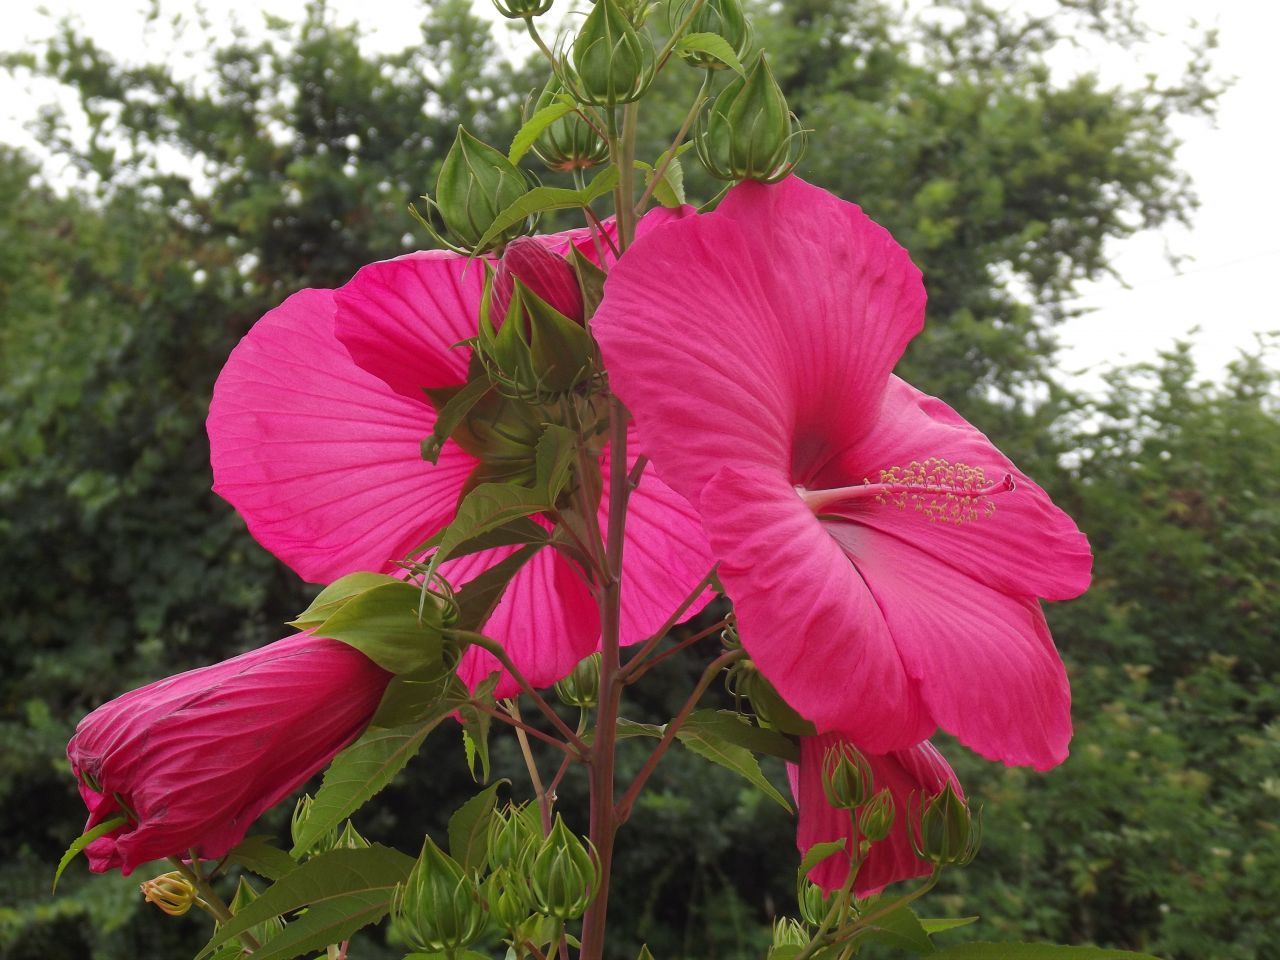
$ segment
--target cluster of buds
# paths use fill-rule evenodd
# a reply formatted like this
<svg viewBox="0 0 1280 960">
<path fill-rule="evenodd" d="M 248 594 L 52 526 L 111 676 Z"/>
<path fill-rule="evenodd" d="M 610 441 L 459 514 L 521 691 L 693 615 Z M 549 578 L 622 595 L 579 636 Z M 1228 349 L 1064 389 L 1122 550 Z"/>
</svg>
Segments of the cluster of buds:
<svg viewBox="0 0 1280 960">
<path fill-rule="evenodd" d="M 335 828 L 311 842 L 301 853 L 306 856 L 316 856 L 337 849 L 360 849 L 370 847 L 369 841 L 360 834 L 349 819 L 340 832 Z M 304 835 L 306 823 L 314 802 L 310 794 L 303 794 L 296 803 L 291 819 L 291 835 L 295 846 Z"/>
</svg>

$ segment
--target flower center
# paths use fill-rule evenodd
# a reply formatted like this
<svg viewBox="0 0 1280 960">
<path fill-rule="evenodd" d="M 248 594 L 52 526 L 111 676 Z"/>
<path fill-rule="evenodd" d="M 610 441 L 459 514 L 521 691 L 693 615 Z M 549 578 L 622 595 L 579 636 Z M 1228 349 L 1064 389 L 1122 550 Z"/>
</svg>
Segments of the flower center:
<svg viewBox="0 0 1280 960">
<path fill-rule="evenodd" d="M 1016 486 L 1013 476 L 1007 473 L 998 481 L 989 482 L 982 469 L 940 458 L 929 458 L 923 461 L 913 461 L 905 467 L 896 466 L 880 470 L 877 479 L 865 478 L 861 484 L 840 488 L 813 490 L 797 487 L 797 493 L 815 515 L 828 511 L 831 506 L 868 500 L 905 509 L 909 506 L 926 516 L 930 522 L 949 522 L 957 525 L 993 515 L 995 511 L 993 496 L 1014 491 Z"/>
</svg>

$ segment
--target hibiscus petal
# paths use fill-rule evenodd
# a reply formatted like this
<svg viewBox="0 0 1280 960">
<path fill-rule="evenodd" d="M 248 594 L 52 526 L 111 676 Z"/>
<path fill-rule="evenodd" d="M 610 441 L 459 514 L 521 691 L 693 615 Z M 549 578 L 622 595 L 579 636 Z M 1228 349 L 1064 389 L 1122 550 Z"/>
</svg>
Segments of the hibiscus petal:
<svg viewBox="0 0 1280 960">
<path fill-rule="evenodd" d="M 475 461 L 450 443 L 434 467 L 421 461 L 419 441 L 431 431 L 435 414 L 427 403 L 396 395 L 385 383 L 357 367 L 333 334 L 334 300 L 331 290 L 303 290 L 263 317 L 234 349 L 216 383 L 208 421 L 215 491 L 239 510 L 256 540 L 311 582 L 328 582 L 356 570 L 384 570 L 451 518 L 459 491 Z"/>
<path fill-rule="evenodd" d="M 814 723 L 819 731 L 840 730 L 866 749 L 881 753 L 915 744 L 929 736 L 935 727 L 894 643 L 877 602 L 847 557 L 790 487 L 771 471 L 759 468 L 749 472 L 726 466 L 707 487 L 700 506 L 713 551 L 720 559 L 719 577 L 734 604 L 739 634 L 753 661 L 792 707 Z"/>
<path fill-rule="evenodd" d="M 487 622 L 479 630 L 500 643 L 523 675 L 535 687 L 547 687 L 569 674 L 579 661 L 598 649 L 601 632 L 597 605 L 588 587 L 569 561 L 553 548 L 542 548 L 517 571 Z M 504 547 L 473 554 L 444 563 L 440 571 L 458 589 L 519 548 Z M 502 670 L 497 660 L 485 650 L 473 647 L 465 653 L 457 671 L 471 689 L 493 672 Z M 505 671 L 494 694 L 500 698 L 518 694 L 520 687 Z"/>
<path fill-rule="evenodd" d="M 624 647 L 647 639 L 666 622 L 714 563 L 697 511 L 648 468 L 630 497 L 626 522 L 619 639 Z M 602 530 L 607 530 L 610 462 L 608 450 L 602 459 L 603 491 L 599 520 Z M 633 421 L 628 432 L 628 472 L 634 467 L 640 454 L 637 446 L 639 438 Z M 708 603 L 715 593 L 708 589 L 690 606 L 681 619 L 692 617 Z"/>
<path fill-rule="evenodd" d="M 963 798 L 958 780 L 941 754 L 927 741 L 903 750 L 884 754 L 864 753 L 874 778 L 874 790 L 890 789 L 896 811 L 892 828 L 885 838 L 873 845 L 855 880 L 854 895 L 864 898 L 879 892 L 892 883 L 929 874 L 932 866 L 915 856 L 908 830 L 910 824 L 917 822 L 924 798 L 938 795 L 949 781 Z M 802 856 L 815 844 L 847 839 L 846 851 L 851 851 L 861 838 L 849 811 L 830 806 L 822 786 L 822 767 L 826 750 L 847 738 L 835 733 L 800 739 L 800 764 L 788 764 L 788 775 L 798 814 L 796 844 Z M 838 853 L 820 863 L 809 874 L 809 879 L 829 892 L 841 888 L 847 879 L 850 860 L 849 852 Z"/>
<path fill-rule="evenodd" d="M 719 465 L 759 463 L 801 483 L 824 448 L 863 434 L 874 417 L 888 374 L 923 320 L 924 295 L 920 275 L 903 249 L 857 208 L 793 177 L 773 187 L 746 182 L 732 189 L 715 213 L 669 223 L 640 238 L 610 273 L 605 298 L 593 321 L 614 389 L 636 416 L 646 448 L 652 449 L 662 479 L 693 502 Z"/>
<path fill-rule="evenodd" d="M 485 275 L 485 263 L 446 251 L 433 250 L 369 264 L 361 269 L 346 285 L 336 291 L 335 333 L 359 367 L 386 382 L 394 391 L 415 401 L 423 398 L 423 388 L 448 386 L 465 382 L 470 351 L 454 345 L 476 334 Z"/>
<path fill-rule="evenodd" d="M 1079 596 L 1089 586 L 1092 555 L 1086 538 L 1069 516 L 1053 504 L 1047 493 L 1016 468 L 984 435 L 944 403 L 893 377 L 885 396 L 883 409 L 871 432 L 836 455 L 815 478 L 815 487 L 838 487 L 878 479 L 879 471 L 934 457 L 982 469 L 990 483 L 1008 474 L 1015 479 L 1015 490 L 989 498 L 995 513 L 961 523 L 931 521 L 925 513 L 867 499 L 856 505 L 838 508 L 835 512 L 903 541 L 1003 593 L 1040 596 L 1051 601 Z"/>
<path fill-rule="evenodd" d="M 832 520 L 825 524 L 855 564 L 874 596 L 909 674 L 918 681 L 930 713 L 942 728 L 988 759 L 1045 770 L 1065 760 L 1071 734 L 1070 693 L 1065 670 L 1049 635 L 1043 614 L 1035 598 L 1010 596 L 989 587 L 947 563 L 892 536 L 848 522 Z"/>
</svg>

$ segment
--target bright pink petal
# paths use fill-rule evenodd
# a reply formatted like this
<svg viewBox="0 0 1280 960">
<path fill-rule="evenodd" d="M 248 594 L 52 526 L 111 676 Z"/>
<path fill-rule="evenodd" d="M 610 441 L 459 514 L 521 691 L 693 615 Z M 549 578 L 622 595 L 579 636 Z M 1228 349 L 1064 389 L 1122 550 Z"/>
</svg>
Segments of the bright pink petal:
<svg viewBox="0 0 1280 960">
<path fill-rule="evenodd" d="M 919 272 L 901 248 L 857 207 L 794 178 L 773 187 L 746 182 L 732 189 L 715 213 L 669 223 L 640 238 L 610 273 L 604 300 L 593 321 L 613 388 L 636 416 L 645 447 L 652 450 L 662 479 L 693 502 L 720 465 L 764 465 L 787 479 L 802 483 L 826 449 L 865 434 L 877 410 L 890 370 L 923 322 L 924 293 Z"/>
<path fill-rule="evenodd" d="M 873 844 L 855 879 L 854 892 L 859 897 L 869 897 L 892 883 L 928 874 L 932 867 L 915 856 L 908 832 L 909 825 L 918 819 L 923 799 L 939 794 L 948 782 L 964 797 L 958 781 L 942 755 L 927 741 L 910 748 L 886 754 L 865 754 L 873 775 L 875 790 L 890 789 L 896 810 L 892 831 L 881 841 Z M 800 739 L 800 765 L 788 765 L 788 774 L 798 810 L 797 846 L 803 856 L 815 844 L 846 839 L 846 851 L 854 850 L 862 838 L 849 811 L 830 807 L 822 787 L 822 763 L 826 749 L 843 739 L 838 733 Z M 827 891 L 841 888 L 846 880 L 851 859 L 848 851 L 827 858 L 810 872 L 809 879 Z"/>
<path fill-rule="evenodd" d="M 721 560 L 719 576 L 735 607 L 739 633 L 755 664 L 790 705 L 822 731 L 839 730 L 867 750 L 881 753 L 915 744 L 929 736 L 935 728 L 873 595 L 841 549 L 790 487 L 769 470 L 757 469 L 749 473 L 726 466 L 708 486 L 700 506 L 713 551 Z"/>
<path fill-rule="evenodd" d="M 889 535 L 844 521 L 830 520 L 824 524 L 850 557 L 873 594 L 907 670 L 918 682 L 929 711 L 939 726 L 986 758 L 1046 770 L 1066 758 L 1071 732 L 1070 693 L 1065 670 L 1051 640 L 1042 611 L 1034 597 L 1011 597 L 960 572 L 956 567 Z"/>
<path fill-rule="evenodd" d="M 336 291 L 336 335 L 359 367 L 386 382 L 396 392 L 414 401 L 423 398 L 423 387 L 441 387 L 465 383 L 470 350 L 454 345 L 476 335 L 486 267 L 484 260 L 473 260 L 445 251 L 428 251 L 370 264 L 361 269 L 346 285 Z"/>
<path fill-rule="evenodd" d="M 630 497 L 625 532 L 620 631 L 621 644 L 625 646 L 645 640 L 661 628 L 714 563 L 697 511 L 682 497 L 665 484 L 649 466 Z M 602 458 L 603 492 L 599 520 L 602 530 L 607 530 L 610 458 L 607 450 Z M 628 470 L 634 467 L 639 455 L 638 434 L 633 423 L 629 429 Z M 698 613 L 715 594 L 707 589 L 685 613 L 682 620 Z"/>
<path fill-rule="evenodd" d="M 597 605 L 588 587 L 569 561 L 552 548 L 542 548 L 518 570 L 488 621 L 479 630 L 500 643 L 523 675 L 534 687 L 547 687 L 566 676 L 578 662 L 599 648 L 600 628 Z M 464 588 L 466 583 L 517 549 L 505 546 L 443 563 L 441 572 L 457 590 Z M 471 689 L 490 674 L 501 669 L 495 657 L 474 646 L 465 653 L 457 673 Z M 514 678 L 504 674 L 494 694 L 499 697 L 514 696 L 520 689 Z"/>
<path fill-rule="evenodd" d="M 838 487 L 878 479 L 880 470 L 938 458 L 982 469 L 989 482 L 1010 474 L 1016 481 L 1015 490 L 988 498 L 995 512 L 960 524 L 933 520 L 910 504 L 905 509 L 869 500 L 833 511 L 926 552 L 980 582 L 1010 595 L 1035 595 L 1051 600 L 1069 599 L 1082 593 L 1089 586 L 1092 557 L 1088 542 L 1072 520 L 1032 480 L 1020 471 L 981 433 L 946 404 L 893 377 L 882 410 L 871 432 L 833 456 L 814 480 L 815 487 Z"/>
<path fill-rule="evenodd" d="M 310 582 L 328 582 L 356 570 L 384 570 L 451 518 L 459 491 L 475 461 L 450 444 L 434 467 L 421 460 L 420 443 L 434 424 L 434 412 L 424 401 L 396 395 L 386 384 L 357 367 L 333 335 L 334 302 L 331 290 L 304 290 L 262 318 L 234 349 L 215 386 L 208 422 L 215 490 L 237 509 L 258 541 Z"/>
</svg>

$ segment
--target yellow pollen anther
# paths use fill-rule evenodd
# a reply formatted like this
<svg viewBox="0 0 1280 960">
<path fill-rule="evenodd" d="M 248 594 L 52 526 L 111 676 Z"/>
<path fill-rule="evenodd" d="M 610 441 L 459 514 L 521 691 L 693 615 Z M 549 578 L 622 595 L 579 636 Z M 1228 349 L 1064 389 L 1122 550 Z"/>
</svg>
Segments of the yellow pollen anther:
<svg viewBox="0 0 1280 960">
<path fill-rule="evenodd" d="M 957 525 L 993 515 L 996 508 L 990 497 L 1014 491 L 1016 485 L 1012 475 L 1007 473 L 998 481 L 989 482 L 982 469 L 940 458 L 929 458 L 923 461 L 913 461 L 905 467 L 896 466 L 880 470 L 877 479 L 865 478 L 861 485 L 825 490 L 796 490 L 815 515 L 835 504 L 870 499 L 905 510 L 908 506 L 925 515 L 930 522 L 948 522 Z"/>
</svg>

